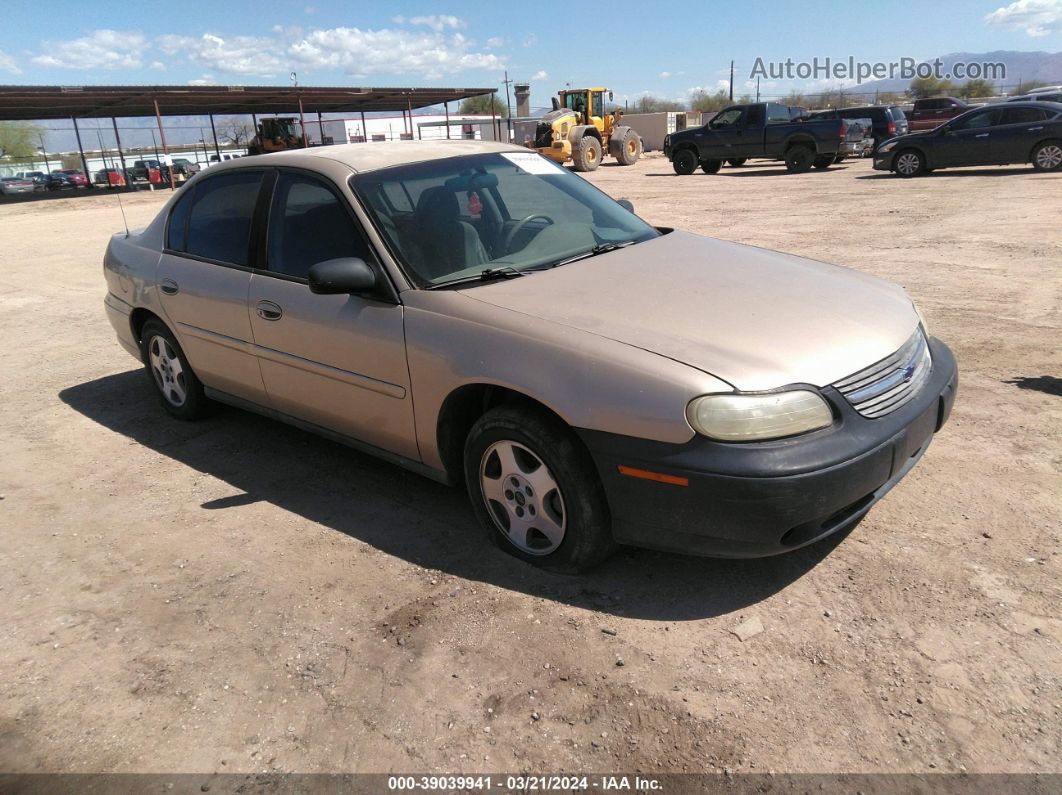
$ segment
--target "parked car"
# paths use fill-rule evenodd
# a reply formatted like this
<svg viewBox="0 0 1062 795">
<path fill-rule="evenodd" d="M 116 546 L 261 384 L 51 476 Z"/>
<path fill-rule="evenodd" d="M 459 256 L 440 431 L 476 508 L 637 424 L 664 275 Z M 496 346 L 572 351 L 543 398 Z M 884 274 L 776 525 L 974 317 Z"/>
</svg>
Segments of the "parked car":
<svg viewBox="0 0 1062 795">
<path fill-rule="evenodd" d="M 154 159 L 148 160 L 136 160 L 128 170 L 130 181 L 149 181 L 150 177 L 150 172 L 154 170 L 158 171 L 161 182 L 168 183 L 170 179 L 169 174 L 169 168 L 166 164 Z"/>
<path fill-rule="evenodd" d="M 848 126 L 850 133 L 856 133 L 860 136 L 858 150 L 852 154 L 856 156 L 863 157 L 871 153 L 874 149 L 873 122 L 869 117 L 857 117 L 843 114 L 834 110 L 826 110 L 809 113 L 805 118 L 810 120 L 823 119 L 844 119 Z M 839 162 L 844 159 L 845 155 L 839 155 L 835 158 L 835 162 Z"/>
<path fill-rule="evenodd" d="M 94 183 L 98 185 L 103 185 L 109 187 L 123 186 L 127 184 L 127 178 L 124 169 L 113 167 L 106 167 L 96 172 L 94 176 Z"/>
<path fill-rule="evenodd" d="M 25 193 L 31 193 L 35 190 L 33 180 L 14 176 L 0 178 L 0 194 L 7 195 L 11 195 Z"/>
<path fill-rule="evenodd" d="M 790 172 L 807 172 L 813 167 L 826 168 L 840 156 L 858 154 L 861 147 L 862 129 L 849 128 L 844 120 L 792 120 L 790 107 L 775 103 L 757 103 L 748 105 L 736 105 L 725 108 L 702 127 L 691 128 L 665 136 L 663 150 L 678 175 L 691 174 L 699 165 L 705 173 L 717 173 L 723 162 L 751 158 L 783 159 Z"/>
<path fill-rule="evenodd" d="M 1007 102 L 1049 101 L 1047 102 L 1062 102 L 1062 88 L 1057 88 L 1046 90 L 1008 98 Z"/>
<path fill-rule="evenodd" d="M 961 100 L 953 97 L 935 97 L 916 100 L 913 104 L 913 109 L 906 114 L 908 122 L 909 131 L 915 131 L 932 129 L 957 116 L 969 110 L 972 106 Z"/>
<path fill-rule="evenodd" d="M 905 134 L 909 131 L 907 119 L 904 113 L 898 106 L 864 106 L 816 112 L 813 116 L 823 118 L 870 119 L 872 126 L 873 149 L 882 142 L 890 138 Z"/>
<path fill-rule="evenodd" d="M 913 177 L 940 168 L 967 166 L 1030 163 L 1039 171 L 1054 171 L 1062 167 L 1062 103 L 1030 102 L 1026 103 L 1006 103 L 974 109 L 932 131 L 906 135 L 887 141 L 874 153 L 873 169 L 893 172 L 902 177 Z"/>
<path fill-rule="evenodd" d="M 172 161 L 172 167 L 175 175 L 179 175 L 187 178 L 193 176 L 198 173 L 201 169 L 200 165 L 185 158 L 174 158 Z"/>
<path fill-rule="evenodd" d="M 45 176 L 45 172 L 41 171 L 26 171 L 22 172 L 17 172 L 14 176 L 21 178 L 32 179 Z"/>
<path fill-rule="evenodd" d="M 69 175 L 59 172 L 54 172 L 50 174 L 45 175 L 41 183 L 41 189 L 51 191 L 55 191 L 67 189 L 75 189 L 79 186 Z"/>
<path fill-rule="evenodd" d="M 74 187 L 89 187 L 90 183 L 87 176 L 77 169 L 61 169 L 51 172 L 55 175 L 62 175 L 68 178 Z"/>
<path fill-rule="evenodd" d="M 465 483 L 476 516 L 500 547 L 526 561 L 559 571 L 579 571 L 605 558 L 620 543 L 737 557 L 784 553 L 853 525 L 912 468 L 948 417 L 957 387 L 957 364 L 945 344 L 930 336 L 905 290 L 870 275 L 784 254 L 650 225 L 579 176 L 522 147 L 483 140 L 342 145 L 269 154 L 215 165 L 186 183 L 145 230 L 113 236 L 105 252 L 106 312 L 124 349 L 142 362 L 163 409 L 180 420 L 198 419 L 214 400 L 250 409 L 341 441 L 444 483 Z"/>
</svg>

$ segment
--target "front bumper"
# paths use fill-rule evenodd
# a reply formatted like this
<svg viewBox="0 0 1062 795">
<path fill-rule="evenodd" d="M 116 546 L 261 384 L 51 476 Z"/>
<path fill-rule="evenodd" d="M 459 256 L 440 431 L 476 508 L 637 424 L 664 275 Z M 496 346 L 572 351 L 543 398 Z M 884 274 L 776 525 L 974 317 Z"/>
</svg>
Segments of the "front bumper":
<svg viewBox="0 0 1062 795">
<path fill-rule="evenodd" d="M 793 550 L 853 525 L 911 470 L 950 415 L 958 384 L 957 362 L 944 342 L 929 340 L 934 369 L 917 397 L 891 414 L 878 419 L 863 418 L 832 387 L 821 390 L 840 415 L 832 427 L 802 436 L 762 443 L 724 444 L 699 436 L 682 446 L 587 430 L 579 432 L 593 456 L 608 497 L 616 540 L 629 545 L 724 557 L 761 557 Z M 686 487 L 620 475 L 620 465 L 689 479 Z"/>
</svg>

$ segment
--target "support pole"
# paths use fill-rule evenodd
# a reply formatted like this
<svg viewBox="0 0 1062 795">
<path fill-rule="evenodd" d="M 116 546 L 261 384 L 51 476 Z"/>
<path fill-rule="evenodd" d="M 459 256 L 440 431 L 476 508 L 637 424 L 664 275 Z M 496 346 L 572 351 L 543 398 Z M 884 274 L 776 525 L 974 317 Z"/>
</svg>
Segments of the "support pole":
<svg viewBox="0 0 1062 795">
<path fill-rule="evenodd" d="M 126 164 L 122 150 L 119 133 L 115 117 L 112 117 L 112 125 L 114 130 L 118 155 L 122 165 L 122 174 L 123 178 L 128 188 L 128 175 L 126 169 Z"/>
<path fill-rule="evenodd" d="M 79 129 L 77 124 L 76 117 L 71 117 L 73 124 L 78 145 L 79 152 L 83 168 L 83 172 L 89 181 L 88 186 L 90 188 L 92 187 L 92 183 L 87 165 L 87 161 L 84 152 L 80 135 Z"/>
<path fill-rule="evenodd" d="M 365 143 L 369 142 L 369 137 L 366 120 L 365 112 L 362 110 L 360 113 L 362 125 L 362 133 Z"/>
<path fill-rule="evenodd" d="M 219 163 L 222 161 L 215 125 L 214 119 L 212 114 L 208 114 L 210 122 L 215 150 Z"/>
<path fill-rule="evenodd" d="M 324 131 L 323 126 L 322 114 L 320 110 L 317 113 L 321 144 L 324 145 L 325 141 Z"/>
<path fill-rule="evenodd" d="M 450 124 L 450 119 L 448 106 L 448 102 L 444 102 L 444 106 L 446 125 L 446 137 L 448 141 L 451 137 Z"/>
<path fill-rule="evenodd" d="M 306 131 L 302 98 L 300 92 L 298 99 L 299 112 L 303 146 L 305 148 L 309 147 Z"/>
<path fill-rule="evenodd" d="M 164 153 L 169 157 L 169 152 L 157 98 L 153 98 L 153 102 L 155 111 L 156 118 Z M 168 171 L 171 190 L 175 190 L 174 174 L 171 164 L 167 164 L 167 173 Z"/>
<path fill-rule="evenodd" d="M 411 102 L 410 96 L 407 93 L 407 106 L 409 121 L 409 132 L 410 138 L 412 138 L 413 132 L 413 124 Z"/>
<path fill-rule="evenodd" d="M 49 174 L 51 171 L 44 140 L 42 133 L 37 133 L 41 144 L 41 153 L 44 159 L 46 170 Z"/>
<path fill-rule="evenodd" d="M 493 91 L 490 95 L 490 100 L 492 119 L 492 130 L 494 137 L 495 142 L 500 139 L 500 133 L 495 104 L 495 95 Z"/>
</svg>

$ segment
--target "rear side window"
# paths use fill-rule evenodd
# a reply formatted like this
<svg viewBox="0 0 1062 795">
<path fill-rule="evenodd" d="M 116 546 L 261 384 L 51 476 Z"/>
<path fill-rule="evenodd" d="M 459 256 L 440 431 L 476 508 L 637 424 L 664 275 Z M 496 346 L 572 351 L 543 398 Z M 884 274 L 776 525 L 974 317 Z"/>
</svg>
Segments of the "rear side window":
<svg viewBox="0 0 1062 795">
<path fill-rule="evenodd" d="M 240 170 L 212 177 L 197 184 L 189 215 L 185 250 L 188 254 L 223 263 L 245 266 L 249 263 L 249 240 L 252 220 L 263 172 Z"/>
<path fill-rule="evenodd" d="M 1009 124 L 1019 124 L 1037 122 L 1045 120 L 1046 114 L 1043 110 L 1035 108 L 1005 108 L 1002 113 L 1002 119 L 1000 123 L 1004 125 Z"/>
<path fill-rule="evenodd" d="M 768 116 L 767 120 L 768 124 L 787 123 L 790 121 L 789 107 L 772 104 L 768 104 L 767 108 Z"/>
<path fill-rule="evenodd" d="M 764 106 L 760 105 L 752 105 L 747 109 L 745 122 L 748 127 L 756 128 L 764 126 L 765 116 Z"/>
<path fill-rule="evenodd" d="M 341 199 L 322 181 L 304 175 L 282 172 L 277 180 L 269 223 L 267 256 L 269 271 L 298 278 L 307 278 L 310 267 L 317 263 L 336 258 L 355 257 L 368 261 L 372 260 L 368 246 Z"/>
<path fill-rule="evenodd" d="M 194 194 L 194 186 L 191 191 L 187 191 L 178 200 L 171 211 L 167 231 L 167 237 L 166 248 L 175 251 L 182 252 L 186 251 L 187 229 L 187 222 Z"/>
</svg>

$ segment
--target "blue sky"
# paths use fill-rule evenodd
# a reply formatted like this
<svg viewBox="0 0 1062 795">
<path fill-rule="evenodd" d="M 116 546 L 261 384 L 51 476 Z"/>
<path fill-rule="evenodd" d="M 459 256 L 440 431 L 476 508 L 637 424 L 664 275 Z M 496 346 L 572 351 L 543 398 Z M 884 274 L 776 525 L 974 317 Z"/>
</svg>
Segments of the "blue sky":
<svg viewBox="0 0 1062 795">
<path fill-rule="evenodd" d="M 430 2 L 349 3 L 332 0 L 295 0 L 291 2 L 190 2 L 164 3 L 80 2 L 12 2 L 5 6 L 5 36 L 0 42 L 0 82 L 29 84 L 148 83 L 286 84 L 293 69 L 305 85 L 421 85 L 498 86 L 505 68 L 516 79 L 532 79 L 532 106 L 544 106 L 563 84 L 608 84 L 620 100 L 646 92 L 677 99 L 700 86 L 714 91 L 727 76 L 731 58 L 736 61 L 736 93 L 740 93 L 756 57 L 772 60 L 853 57 L 866 61 L 893 61 L 902 57 L 927 58 L 956 51 L 1062 50 L 1062 0 L 944 0 L 874 4 L 858 0 L 808 0 L 804 2 L 707 2 L 703 0 L 672 0 L 666 3 L 599 3 L 591 6 L 541 0 L 534 3 Z M 764 86 L 764 93 L 782 93 L 800 83 Z"/>
</svg>

